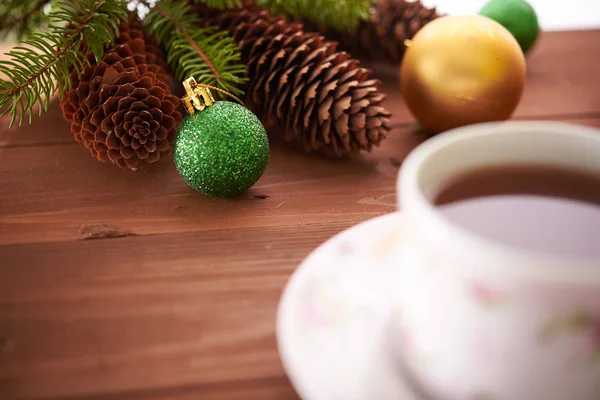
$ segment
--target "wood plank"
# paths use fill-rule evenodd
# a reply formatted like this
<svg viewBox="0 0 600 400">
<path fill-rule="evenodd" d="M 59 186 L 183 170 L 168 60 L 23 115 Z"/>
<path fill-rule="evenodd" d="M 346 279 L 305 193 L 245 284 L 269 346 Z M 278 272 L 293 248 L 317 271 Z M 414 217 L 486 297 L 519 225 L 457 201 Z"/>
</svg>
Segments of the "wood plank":
<svg viewBox="0 0 600 400">
<path fill-rule="evenodd" d="M 43 113 L 41 117 L 36 117 L 31 125 L 27 124 L 20 126 L 9 127 L 10 118 L 8 116 L 0 117 L 0 161 L 4 148 L 28 146 L 26 147 L 53 145 L 61 144 L 82 146 L 76 142 L 68 124 L 63 118 L 58 100 L 54 99 L 50 104 L 48 112 Z"/>
<path fill-rule="evenodd" d="M 279 384 L 278 392 L 285 392 L 288 399 L 293 392 L 280 383 L 284 374 L 276 351 L 274 328 L 276 307 L 281 291 L 293 268 L 316 246 L 353 223 L 343 222 L 289 227 L 267 227 L 133 237 L 111 240 L 0 246 L 0 339 L 0 392 L 3 400 L 94 395 L 194 386 L 193 393 L 202 394 L 205 385 L 214 385 L 215 395 L 223 389 L 225 394 L 234 389 L 239 382 L 248 382 L 248 398 L 254 398 L 252 392 L 268 391 L 274 378 Z"/>
<path fill-rule="evenodd" d="M 410 126 L 394 128 L 390 137 L 379 149 L 356 160 L 346 161 L 327 160 L 317 156 L 308 156 L 281 146 L 274 146 L 267 170 L 257 185 L 240 198 L 229 200 L 205 197 L 193 191 L 179 177 L 171 160 L 167 160 L 143 171 L 131 172 L 100 163 L 89 156 L 86 149 L 79 146 L 64 145 L 2 149 L 0 167 L 0 244 L 77 240 L 94 238 L 264 226 L 295 225 L 317 222 L 347 221 L 357 223 L 395 209 L 395 182 L 398 168 L 404 158 L 424 138 L 414 133 Z M 600 126 L 600 118 L 571 120 L 576 123 Z"/>
<path fill-rule="evenodd" d="M 300 399 L 290 386 L 289 380 L 284 376 L 246 381 L 237 381 L 226 384 L 179 387 L 172 389 L 158 389 L 146 391 L 140 391 L 124 392 L 113 394 L 105 394 L 73 398 L 72 400 L 188 400 L 196 400 L 200 399 L 213 400 L 234 400 L 265 399 L 290 400 Z M 70 400 L 63 398 L 59 400 Z"/>
<path fill-rule="evenodd" d="M 49 241 L 78 240 L 94 235 L 94 230 L 103 229 L 113 235 L 150 234 L 194 230 L 206 230 L 253 226 L 296 225 L 319 221 L 360 221 L 392 210 L 394 206 L 395 177 L 397 166 L 392 158 L 349 161 L 326 160 L 317 156 L 311 157 L 283 147 L 274 147 L 266 173 L 256 186 L 240 198 L 229 200 L 204 197 L 189 188 L 179 177 L 172 161 L 167 160 L 143 171 L 133 172 L 120 170 L 113 166 L 102 164 L 90 157 L 86 149 L 79 146 L 59 145 L 55 146 L 13 148 L 3 149 L 0 167 L 0 244 Z M 405 135 L 398 129 L 398 134 L 389 144 L 396 145 L 393 152 L 401 159 L 420 139 L 411 135 Z"/>
</svg>

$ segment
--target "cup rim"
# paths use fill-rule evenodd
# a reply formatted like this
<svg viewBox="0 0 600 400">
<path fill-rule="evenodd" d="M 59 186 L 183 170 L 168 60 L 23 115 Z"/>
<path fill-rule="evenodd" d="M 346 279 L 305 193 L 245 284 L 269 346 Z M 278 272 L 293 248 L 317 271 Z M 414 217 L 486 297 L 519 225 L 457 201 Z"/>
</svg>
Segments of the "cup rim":
<svg viewBox="0 0 600 400">
<path fill-rule="evenodd" d="M 597 268 L 600 264 L 600 257 L 584 258 L 526 249 L 499 242 L 470 231 L 449 220 L 431 203 L 420 189 L 419 178 L 420 169 L 426 160 L 440 149 L 458 140 L 466 140 L 477 136 L 506 133 L 516 130 L 525 134 L 540 130 L 589 138 L 594 134 L 600 149 L 600 129 L 565 122 L 543 121 L 506 121 L 481 123 L 453 129 L 429 139 L 413 150 L 404 161 L 397 176 L 398 208 L 409 216 L 417 213 L 425 221 L 423 225 L 433 224 L 437 230 L 443 230 L 448 237 L 453 237 L 460 246 L 467 247 L 469 252 L 486 253 L 488 258 L 501 257 L 507 261 L 501 272 L 532 279 L 566 282 L 583 282 L 589 284 L 600 284 L 600 272 Z M 478 268 L 482 271 L 491 268 L 491 263 L 481 263 Z"/>
</svg>

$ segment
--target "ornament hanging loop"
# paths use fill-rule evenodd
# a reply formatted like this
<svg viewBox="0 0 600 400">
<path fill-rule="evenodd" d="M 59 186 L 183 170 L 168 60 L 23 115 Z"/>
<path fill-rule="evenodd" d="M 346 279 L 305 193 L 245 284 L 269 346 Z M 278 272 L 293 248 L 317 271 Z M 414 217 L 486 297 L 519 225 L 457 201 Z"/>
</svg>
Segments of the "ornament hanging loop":
<svg viewBox="0 0 600 400">
<path fill-rule="evenodd" d="M 183 85 L 187 95 L 181 99 L 190 115 L 194 114 L 197 111 L 202 111 L 207 107 L 211 106 L 216 102 L 210 90 L 212 89 L 224 94 L 238 101 L 241 105 L 245 107 L 245 104 L 238 98 L 232 94 L 222 89 L 209 85 L 198 83 L 196 81 L 192 76 L 183 82 Z"/>
</svg>

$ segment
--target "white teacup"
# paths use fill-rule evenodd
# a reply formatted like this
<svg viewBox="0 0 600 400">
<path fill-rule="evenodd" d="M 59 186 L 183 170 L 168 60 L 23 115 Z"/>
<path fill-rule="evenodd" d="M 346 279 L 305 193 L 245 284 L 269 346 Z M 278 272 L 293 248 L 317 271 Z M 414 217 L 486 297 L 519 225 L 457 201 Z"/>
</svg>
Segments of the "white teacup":
<svg viewBox="0 0 600 400">
<path fill-rule="evenodd" d="M 402 166 L 398 180 L 399 206 L 411 231 L 406 259 L 402 261 L 398 308 L 403 347 L 403 364 L 416 385 L 431 398 L 438 400 L 600 400 L 600 261 L 539 253 L 508 246 L 464 230 L 443 216 L 432 203 L 437 188 L 457 174 L 494 163 L 537 162 L 560 166 L 584 168 L 600 172 L 600 130 L 569 124 L 545 122 L 507 122 L 474 125 L 445 133 L 429 140 L 410 154 Z"/>
</svg>

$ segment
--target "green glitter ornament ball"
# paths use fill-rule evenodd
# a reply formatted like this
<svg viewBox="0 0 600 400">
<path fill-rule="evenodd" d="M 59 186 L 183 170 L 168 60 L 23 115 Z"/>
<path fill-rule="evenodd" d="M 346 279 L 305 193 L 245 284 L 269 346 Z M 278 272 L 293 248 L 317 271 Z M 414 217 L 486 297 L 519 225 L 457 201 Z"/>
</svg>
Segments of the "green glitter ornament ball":
<svg viewBox="0 0 600 400">
<path fill-rule="evenodd" d="M 175 165 L 181 177 L 194 189 L 208 196 L 229 197 L 238 196 L 256 183 L 265 170 L 269 157 L 269 143 L 267 134 L 259 119 L 248 109 L 236 103 L 225 101 L 218 101 L 209 107 L 186 117 L 181 124 L 173 145 Z"/>
<path fill-rule="evenodd" d="M 537 40 L 540 32 L 540 29 L 536 13 L 532 6 L 525 0 L 491 0 L 480 10 L 479 14 L 492 19 L 504 26 L 516 39 L 522 49 L 523 53 L 527 53 L 533 46 Z"/>
</svg>

